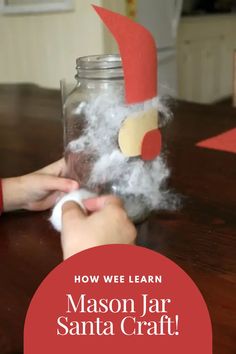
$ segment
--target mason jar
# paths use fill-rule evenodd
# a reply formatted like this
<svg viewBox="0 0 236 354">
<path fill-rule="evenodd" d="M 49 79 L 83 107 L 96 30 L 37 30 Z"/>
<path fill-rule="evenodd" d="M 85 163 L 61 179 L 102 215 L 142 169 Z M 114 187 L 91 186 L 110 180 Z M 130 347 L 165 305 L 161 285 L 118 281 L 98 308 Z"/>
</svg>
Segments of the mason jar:
<svg viewBox="0 0 236 354">
<path fill-rule="evenodd" d="M 155 209 L 152 200 L 161 196 L 155 180 L 156 172 L 164 167 L 161 160 L 147 161 L 142 161 L 140 156 L 131 157 L 123 155 L 119 147 L 118 138 L 119 131 L 125 117 L 134 112 L 145 109 L 153 105 L 153 101 L 130 105 L 125 104 L 125 86 L 121 59 L 119 55 L 98 55 L 78 58 L 76 62 L 77 73 L 76 78 L 77 82 L 75 86 L 66 97 L 63 104 L 65 156 L 67 176 L 78 181 L 80 187 L 96 193 L 99 195 L 112 193 L 120 196 L 123 201 L 129 217 L 136 222 L 140 221 L 146 217 L 150 210 Z"/>
</svg>

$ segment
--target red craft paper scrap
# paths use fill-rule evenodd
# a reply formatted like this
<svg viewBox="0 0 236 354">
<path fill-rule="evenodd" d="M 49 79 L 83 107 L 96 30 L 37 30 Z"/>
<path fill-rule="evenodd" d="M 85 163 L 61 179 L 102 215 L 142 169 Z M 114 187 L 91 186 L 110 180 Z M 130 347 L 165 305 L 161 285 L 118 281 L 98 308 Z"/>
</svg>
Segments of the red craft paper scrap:
<svg viewBox="0 0 236 354">
<path fill-rule="evenodd" d="M 236 153 L 236 128 L 234 128 L 214 137 L 207 139 L 196 144 L 198 147 L 202 147 L 206 148 L 211 149 Z"/>
<path fill-rule="evenodd" d="M 125 87 L 125 95 L 126 103 L 131 104 L 145 101 L 157 96 L 157 51 L 155 41 L 150 32 L 143 26 L 133 21 L 127 17 L 98 6 L 92 5 L 102 20 L 113 35 L 118 44 L 122 61 L 124 71 Z"/>
</svg>

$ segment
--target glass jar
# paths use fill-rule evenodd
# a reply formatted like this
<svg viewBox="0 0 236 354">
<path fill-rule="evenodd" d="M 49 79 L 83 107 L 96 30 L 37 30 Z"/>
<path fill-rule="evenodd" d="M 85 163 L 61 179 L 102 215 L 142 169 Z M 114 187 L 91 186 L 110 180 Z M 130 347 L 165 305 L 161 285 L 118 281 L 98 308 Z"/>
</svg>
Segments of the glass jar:
<svg viewBox="0 0 236 354">
<path fill-rule="evenodd" d="M 65 155 L 67 170 L 67 176 L 78 181 L 80 186 L 98 194 L 106 194 L 111 193 L 120 196 L 123 200 L 129 217 L 136 222 L 140 221 L 147 216 L 150 210 L 155 209 L 153 202 L 155 198 L 160 198 L 160 192 L 156 182 L 156 174 L 163 166 L 161 160 L 147 161 L 142 161 L 140 157 L 127 157 L 122 154 L 118 142 L 118 133 L 124 119 L 129 114 L 138 110 L 143 110 L 148 104 L 153 106 L 153 102 L 131 105 L 125 103 L 123 70 L 120 55 L 102 55 L 78 58 L 76 62 L 77 66 L 76 85 L 65 99 L 63 106 Z"/>
</svg>

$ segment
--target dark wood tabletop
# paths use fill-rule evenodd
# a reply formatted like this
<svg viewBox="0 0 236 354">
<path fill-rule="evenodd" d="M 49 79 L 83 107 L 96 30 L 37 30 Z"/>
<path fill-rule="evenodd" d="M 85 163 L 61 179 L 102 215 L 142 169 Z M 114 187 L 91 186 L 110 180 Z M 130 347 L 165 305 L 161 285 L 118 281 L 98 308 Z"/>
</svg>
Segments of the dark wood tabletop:
<svg viewBox="0 0 236 354">
<path fill-rule="evenodd" d="M 229 104 L 205 105 L 177 102 L 173 105 L 174 119 L 163 131 L 166 157 L 171 170 L 171 176 L 168 186 L 181 196 L 182 208 L 173 212 L 161 211 L 153 214 L 139 227 L 138 244 L 157 251 L 173 260 L 189 274 L 202 292 L 208 306 L 213 326 L 214 354 L 232 354 L 236 352 L 236 171 L 236 154 L 201 148 L 194 146 L 199 141 L 236 127 L 236 110 Z M 36 289 L 44 278 L 62 259 L 59 236 L 48 223 L 48 212 L 37 213 L 21 211 L 2 215 L 0 221 L 0 354 L 22 353 L 24 319 L 30 301 Z M 60 95 L 58 91 L 42 89 L 32 85 L 1 85 L 0 93 L 0 176 L 5 177 L 21 175 L 35 170 L 56 160 L 62 156 L 63 150 Z"/>
</svg>

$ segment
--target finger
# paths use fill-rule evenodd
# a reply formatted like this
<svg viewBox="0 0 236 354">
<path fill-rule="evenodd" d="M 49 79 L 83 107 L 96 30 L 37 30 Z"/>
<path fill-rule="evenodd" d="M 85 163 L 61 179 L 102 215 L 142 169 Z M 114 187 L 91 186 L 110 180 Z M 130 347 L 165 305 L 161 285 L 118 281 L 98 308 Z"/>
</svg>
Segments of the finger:
<svg viewBox="0 0 236 354">
<path fill-rule="evenodd" d="M 109 205 L 115 205 L 113 206 L 123 207 L 123 204 L 121 199 L 113 195 L 105 195 L 100 197 L 85 199 L 87 200 L 83 200 L 83 203 L 87 210 L 91 212 L 98 211 Z"/>
<path fill-rule="evenodd" d="M 39 182 L 40 184 L 40 188 L 49 191 L 60 191 L 66 193 L 76 190 L 79 188 L 79 184 L 76 181 L 64 178 L 52 176 L 42 175 L 39 176 L 40 180 Z"/>
<path fill-rule="evenodd" d="M 64 203 L 62 207 L 62 221 L 63 225 L 67 225 L 67 223 L 69 227 L 72 227 L 72 222 L 82 220 L 86 218 L 87 216 L 85 212 L 76 202 L 72 201 L 68 201 Z"/>
</svg>

